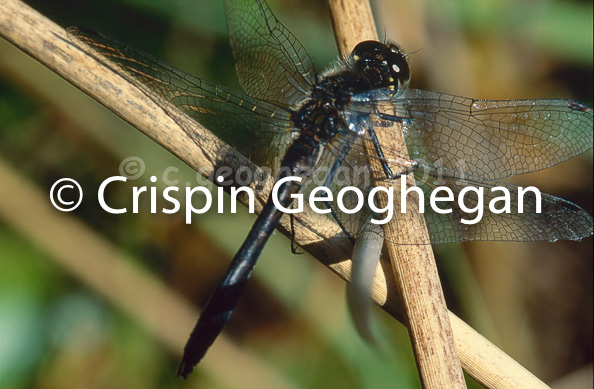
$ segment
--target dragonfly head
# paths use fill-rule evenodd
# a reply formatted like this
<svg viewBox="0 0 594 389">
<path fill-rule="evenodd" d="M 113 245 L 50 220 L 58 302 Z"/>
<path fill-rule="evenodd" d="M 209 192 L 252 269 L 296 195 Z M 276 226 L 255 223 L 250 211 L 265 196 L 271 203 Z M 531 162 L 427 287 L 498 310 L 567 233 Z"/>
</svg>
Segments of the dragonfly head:
<svg viewBox="0 0 594 389">
<path fill-rule="evenodd" d="M 349 59 L 355 71 L 361 73 L 370 83 L 373 89 L 381 89 L 388 88 L 392 97 L 407 88 L 410 80 L 410 69 L 405 56 L 401 51 L 399 46 L 393 43 L 384 43 L 369 40 L 361 42 L 354 47 Z"/>
</svg>

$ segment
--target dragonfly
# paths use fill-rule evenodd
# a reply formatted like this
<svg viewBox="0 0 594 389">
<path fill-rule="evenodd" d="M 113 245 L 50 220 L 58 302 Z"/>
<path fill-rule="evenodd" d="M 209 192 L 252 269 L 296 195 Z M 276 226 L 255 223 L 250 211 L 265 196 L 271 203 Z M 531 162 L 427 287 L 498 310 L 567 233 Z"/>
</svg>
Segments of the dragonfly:
<svg viewBox="0 0 594 389">
<path fill-rule="evenodd" d="M 128 45 L 86 28 L 68 27 L 69 37 L 86 51 L 142 90 L 174 118 L 181 112 L 205 127 L 256 165 L 270 168 L 277 180 L 296 176 L 300 181 L 285 181 L 279 188 L 278 200 L 285 209 L 294 206 L 292 195 L 312 192 L 320 183 L 336 192 L 346 185 L 358 185 L 366 194 L 371 191 L 376 180 L 389 180 L 412 175 L 425 194 L 441 184 L 448 185 L 457 197 L 468 184 L 484 189 L 488 201 L 496 196 L 488 190 L 497 186 L 514 189 L 513 185 L 498 181 L 507 177 L 548 168 L 592 149 L 593 137 L 593 114 L 591 108 L 579 102 L 562 99 L 482 100 L 408 88 L 411 76 L 407 56 L 399 46 L 390 42 L 365 41 L 358 44 L 349 56 L 342 58 L 328 71 L 318 74 L 308 53 L 298 40 L 274 15 L 264 0 L 224 0 L 227 24 L 238 77 L 243 92 L 232 90 L 184 72 Z M 580 240 L 593 234 L 593 218 L 576 205 L 555 196 L 542 193 L 542 212 L 519 212 L 515 205 L 509 214 L 492 212 L 485 204 L 483 220 L 473 225 L 460 223 L 465 214 L 456 206 L 450 214 L 425 210 L 428 237 L 386 236 L 386 240 L 399 244 L 434 244 L 475 240 L 498 241 L 533 241 Z M 262 250 L 284 213 L 270 199 L 264 206 L 248 235 L 207 304 L 187 342 L 178 375 L 186 378 L 206 353 L 229 319 Z M 365 233 L 383 234 L 381 228 L 371 228 L 370 219 L 378 213 L 367 207 L 356 213 L 345 212 L 333 203 L 325 202 L 324 214 L 290 215 L 300 221 L 299 225 L 327 238 L 340 234 L 354 241 Z M 220 148 L 198 136 L 188 121 L 178 121 L 185 132 L 213 158 L 220 158 Z M 409 155 L 405 157 L 400 150 L 389 142 L 395 130 L 403 135 Z M 537 200 L 528 197 L 529 209 Z"/>
</svg>

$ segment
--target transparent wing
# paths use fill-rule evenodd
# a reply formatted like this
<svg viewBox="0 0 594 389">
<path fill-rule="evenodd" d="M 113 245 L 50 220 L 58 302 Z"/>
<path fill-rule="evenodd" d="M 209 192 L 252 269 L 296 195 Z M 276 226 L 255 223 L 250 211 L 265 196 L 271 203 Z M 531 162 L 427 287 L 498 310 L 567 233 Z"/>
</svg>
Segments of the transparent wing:
<svg viewBox="0 0 594 389">
<path fill-rule="evenodd" d="M 459 179 L 463 176 L 491 178 L 541 169 L 563 161 L 590 148 L 592 143 L 592 112 L 587 106 L 565 100 L 481 101 L 430 92 L 410 91 L 404 99 L 378 102 L 379 113 L 370 117 L 376 131 L 404 131 L 409 150 L 424 169 L 419 185 L 429 190 L 437 184 L 433 177 L 442 176 L 457 196 L 468 182 Z M 168 112 L 179 110 L 198 121 L 240 152 L 259 163 L 263 161 L 274 167 L 290 142 L 291 131 L 288 111 L 268 102 L 226 89 L 178 70 L 138 50 L 90 30 L 72 27 L 67 30 L 72 38 L 118 73 L 138 86 Z M 543 195 L 543 213 L 507 214 L 493 214 L 488 211 L 489 189 L 494 185 L 513 187 L 507 184 L 485 182 L 473 178 L 474 184 L 486 190 L 483 221 L 470 227 L 459 222 L 462 217 L 469 217 L 456 208 L 450 217 L 430 212 L 426 216 L 432 244 L 468 240 L 535 240 L 578 239 L 592 234 L 592 218 L 577 206 L 551 195 Z M 324 172 L 332 173 L 331 187 L 333 194 L 346 185 L 358 186 L 367 195 L 375 178 L 385 178 L 384 172 L 370 169 L 368 152 L 364 143 L 372 141 L 368 132 L 345 132 L 328 145 L 318 167 L 317 178 L 308 183 L 305 192 L 325 183 Z M 373 214 L 368 208 L 354 214 L 342 212 L 332 201 L 332 214 L 315 216 L 305 226 L 328 238 L 356 237 L 364 230 Z M 406 171 L 406 161 L 384 144 L 388 163 L 394 174 Z M 397 236 L 395 244 L 430 243 L 415 241 L 415 237 Z M 208 149 L 207 140 L 197 139 L 191 127 L 183 128 L 197 142 Z M 350 193 L 342 199 L 348 207 L 352 206 L 357 199 Z M 470 170 L 455 169 L 458 156 Z M 489 145 L 485 150 L 474 151 L 473 147 Z M 340 170 L 336 171 L 336 160 L 341 160 Z M 436 169 L 441 166 L 444 170 L 437 174 Z"/>
<path fill-rule="evenodd" d="M 308 53 L 293 34 L 278 21 L 265 2 L 258 0 L 225 0 L 229 37 L 236 63 L 236 68 L 239 81 L 244 91 L 248 94 L 261 99 L 278 102 L 291 106 L 302 101 L 310 94 L 311 88 L 315 81 L 315 71 Z"/>
<path fill-rule="evenodd" d="M 593 234 L 593 218 L 576 205 L 557 197 L 543 193 L 541 199 L 542 213 L 535 213 L 535 196 L 529 191 L 522 199 L 524 213 L 519 213 L 519 195 L 517 186 L 496 181 L 470 178 L 462 179 L 458 172 L 438 166 L 425 166 L 420 170 L 414 171 L 417 186 L 423 191 L 424 215 L 429 233 L 429 240 L 415 236 L 401 235 L 386 238 L 397 244 L 436 244 L 475 240 L 492 241 L 555 241 L 560 239 L 580 240 Z M 378 180 L 385 180 L 385 172 L 381 169 L 371 167 L 369 158 L 379 159 L 378 155 L 373 155 L 373 147 L 369 146 L 374 140 L 368 131 L 351 135 L 351 140 L 344 134 L 329 145 L 324 155 L 327 167 L 342 154 L 340 150 L 348 150 L 340 169 L 333 171 L 334 176 L 330 187 L 335 196 L 332 206 L 332 216 L 348 237 L 356 238 L 366 231 L 375 233 L 375 228 L 369 224 L 371 219 L 382 220 L 387 215 L 374 213 L 367 205 L 357 213 L 347 213 L 337 207 L 336 195 L 344 186 L 355 186 L 361 189 L 366 203 L 370 191 Z M 446 186 L 453 192 L 453 201 L 444 205 L 453 211 L 448 214 L 439 214 L 430 207 L 430 193 L 438 186 Z M 415 168 L 402 158 L 386 153 L 386 158 L 396 176 Z M 492 187 L 504 187 L 509 193 L 509 212 L 502 213 L 492 212 L 489 205 L 493 201 L 496 210 L 502 208 L 501 190 L 492 191 Z M 393 217 L 397 217 L 400 210 L 400 180 L 396 180 L 393 201 Z M 353 209 L 359 200 L 353 192 L 349 192 L 342 199 L 347 209 Z M 474 192 L 462 192 L 468 185 L 483 193 L 481 203 Z M 482 215 L 477 224 L 465 224 L 461 220 L 472 221 L 478 212 Z M 385 123 L 383 127 L 373 126 L 375 131 L 388 131 Z M 407 197 L 408 201 L 418 201 L 415 193 Z M 459 203 L 460 196 L 464 201 L 466 212 Z M 394 132 L 399 127 L 392 122 Z M 319 179 L 315 185 L 323 185 Z"/>
<path fill-rule="evenodd" d="M 167 112 L 177 109 L 194 119 L 245 156 L 260 164 L 273 164 L 288 142 L 285 137 L 290 136 L 289 112 L 275 105 L 217 85 L 181 71 L 139 50 L 94 31 L 79 27 L 68 27 L 68 35 L 75 41 L 82 43 L 81 48 L 105 63 L 114 71 L 136 85 Z M 208 140 L 196 138 L 194 130 L 183 123 L 179 123 L 190 136 L 208 150 Z M 209 150 L 215 156 L 218 150 Z"/>
<path fill-rule="evenodd" d="M 578 241 L 593 234 L 593 219 L 588 213 L 573 203 L 545 193 L 541 193 L 541 213 L 535 213 L 537 198 L 532 192 L 527 192 L 520 197 L 517 186 L 500 182 L 482 182 L 458 180 L 452 178 L 423 180 L 419 178 L 417 184 L 425 194 L 425 219 L 430 237 L 431 243 L 447 243 L 465 241 L 556 241 L 561 239 Z M 438 186 L 444 185 L 450 188 L 454 194 L 454 201 L 440 204 L 446 208 L 450 208 L 453 212 L 446 214 L 437 213 L 429 205 L 429 194 Z M 477 212 L 470 213 L 459 206 L 460 192 L 469 185 L 483 192 L 484 196 L 476 196 L 474 192 L 468 192 L 462 197 L 468 209 L 476 209 L 482 216 L 477 224 L 463 224 L 462 220 L 471 221 L 478 216 Z M 488 204 L 497 199 L 493 204 L 496 210 L 503 209 L 502 191 L 493 189 L 494 187 L 505 188 L 510 193 L 509 202 L 509 213 L 494 213 Z M 403 238 L 402 243 L 418 243 L 413 240 Z M 523 213 L 519 213 L 520 201 L 523 205 Z"/>
<path fill-rule="evenodd" d="M 400 97 L 377 102 L 377 114 L 383 120 L 401 124 L 410 158 L 429 168 L 440 166 L 459 176 L 491 180 L 544 169 L 574 157 L 592 148 L 593 138 L 593 110 L 579 102 L 557 99 L 517 100 L 480 100 L 428 91 L 408 90 Z M 354 103 L 353 110 L 365 111 L 361 103 Z M 391 131 L 392 127 L 387 126 L 384 130 Z"/>
</svg>

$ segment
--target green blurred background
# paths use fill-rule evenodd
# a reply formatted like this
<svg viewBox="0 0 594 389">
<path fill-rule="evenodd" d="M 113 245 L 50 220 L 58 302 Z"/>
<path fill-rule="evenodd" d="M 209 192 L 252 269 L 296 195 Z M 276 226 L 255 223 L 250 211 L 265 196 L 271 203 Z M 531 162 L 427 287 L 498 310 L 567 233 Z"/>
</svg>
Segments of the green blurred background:
<svg viewBox="0 0 594 389">
<path fill-rule="evenodd" d="M 100 209 L 93 195 L 103 179 L 116 174 L 125 158 L 138 157 L 144 162 L 145 173 L 134 185 L 149 185 L 148 177 L 173 166 L 175 178 L 183 182 L 203 182 L 192 170 L 116 116 L 0 38 L 0 188 L 34 211 L 57 179 L 68 176 L 80 182 L 87 197 L 73 214 L 41 216 L 33 212 L 15 220 L 6 204 L 0 204 L 0 388 L 108 388 L 229 387 L 386 388 L 420 387 L 406 330 L 378 309 L 386 334 L 381 352 L 365 344 L 355 332 L 344 303 L 344 283 L 307 255 L 291 256 L 289 240 L 277 234 L 266 250 L 221 342 L 217 342 L 193 376 L 183 384 L 174 377 L 186 331 L 175 326 L 178 312 L 193 313 L 190 304 L 203 305 L 255 219 L 241 208 L 238 215 L 212 213 L 195 217 L 192 226 L 185 225 L 183 215 L 140 214 L 110 215 Z M 574 98 L 592 106 L 592 1 L 373 1 L 379 33 L 401 44 L 411 55 L 412 87 L 483 98 Z M 438 261 L 450 309 L 548 383 L 560 388 L 591 387 L 592 357 L 592 238 L 580 243 L 477 243 L 436 247 Z M 44 1 L 26 2 L 62 26 L 81 25 L 99 30 L 146 51 L 186 71 L 227 86 L 238 87 L 225 31 L 222 0 Z M 321 70 L 337 56 L 326 4 L 322 0 L 270 1 L 274 12 L 304 44 Z M 592 152 L 554 168 L 514 179 L 513 183 L 530 184 L 576 203 L 592 214 Z M 131 206 L 131 188 L 123 186 L 110 199 L 121 206 Z M 61 258 L 70 246 L 89 253 L 78 262 Z M 73 233 L 56 226 L 73 222 Z M 84 270 L 98 276 L 99 284 L 88 279 Z M 34 227 L 47 225 L 39 237 Z M 149 210 L 147 197 L 140 209 Z"/>
</svg>

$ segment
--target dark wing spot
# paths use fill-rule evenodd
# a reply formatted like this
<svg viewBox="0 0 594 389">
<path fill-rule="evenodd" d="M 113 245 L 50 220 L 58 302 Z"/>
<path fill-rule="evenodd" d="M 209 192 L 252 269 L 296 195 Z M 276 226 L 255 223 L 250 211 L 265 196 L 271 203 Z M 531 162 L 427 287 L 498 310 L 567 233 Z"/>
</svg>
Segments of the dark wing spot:
<svg viewBox="0 0 594 389">
<path fill-rule="evenodd" d="M 567 108 L 569 108 L 573 110 L 575 110 L 587 113 L 591 111 L 591 108 L 588 106 L 580 102 L 573 101 L 569 101 L 567 104 Z"/>
</svg>

